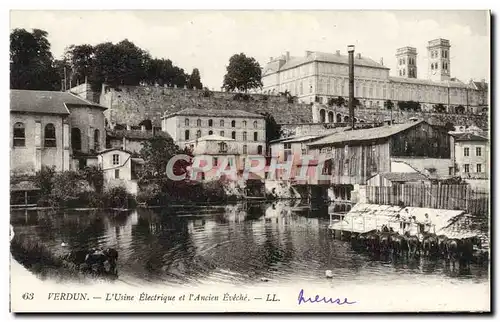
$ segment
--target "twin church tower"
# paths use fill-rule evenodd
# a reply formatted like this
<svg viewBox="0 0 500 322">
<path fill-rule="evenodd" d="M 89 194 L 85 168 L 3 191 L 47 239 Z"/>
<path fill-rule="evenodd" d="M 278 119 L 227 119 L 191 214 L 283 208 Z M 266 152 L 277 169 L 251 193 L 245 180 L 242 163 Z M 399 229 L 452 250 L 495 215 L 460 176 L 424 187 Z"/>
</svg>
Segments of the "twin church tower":
<svg viewBox="0 0 500 322">
<path fill-rule="evenodd" d="M 427 46 L 428 56 L 428 71 L 429 79 L 433 81 L 445 81 L 450 79 L 450 44 L 449 40 L 439 38 L 429 41 Z M 413 47 L 403 47 L 398 49 L 396 54 L 397 62 L 397 76 L 408 78 L 417 78 L 417 50 Z"/>
</svg>

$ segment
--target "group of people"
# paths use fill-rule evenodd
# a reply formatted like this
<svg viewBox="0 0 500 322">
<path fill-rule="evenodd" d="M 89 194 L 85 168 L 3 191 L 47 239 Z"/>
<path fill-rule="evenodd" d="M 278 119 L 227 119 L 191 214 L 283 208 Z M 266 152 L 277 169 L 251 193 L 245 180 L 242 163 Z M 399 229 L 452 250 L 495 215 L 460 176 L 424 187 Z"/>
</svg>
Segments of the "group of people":
<svg viewBox="0 0 500 322">
<path fill-rule="evenodd" d="M 406 210 L 400 215 L 398 214 L 396 218 L 399 220 L 400 224 L 400 228 L 403 232 L 404 233 L 408 231 L 410 231 L 411 227 L 416 225 L 419 229 L 418 231 L 420 232 L 429 233 L 431 229 L 432 225 L 432 222 L 427 213 L 425 215 L 425 219 L 421 222 L 416 221 L 416 216 L 410 216 L 408 209 L 404 209 Z"/>
</svg>

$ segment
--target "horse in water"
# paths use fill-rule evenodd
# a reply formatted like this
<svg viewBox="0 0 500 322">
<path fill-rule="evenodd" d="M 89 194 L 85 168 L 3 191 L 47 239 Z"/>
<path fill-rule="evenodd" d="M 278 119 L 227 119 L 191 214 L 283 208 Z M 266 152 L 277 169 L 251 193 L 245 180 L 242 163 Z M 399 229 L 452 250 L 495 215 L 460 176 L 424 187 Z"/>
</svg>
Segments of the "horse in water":
<svg viewBox="0 0 500 322">
<path fill-rule="evenodd" d="M 414 257 L 417 253 L 420 253 L 420 241 L 418 237 L 414 235 L 410 235 L 410 232 L 407 231 L 404 236 L 406 239 L 406 240 L 408 247 L 408 254 L 410 257 Z"/>
<path fill-rule="evenodd" d="M 391 235 L 391 243 L 393 254 L 393 255 L 400 256 L 404 255 L 404 253 L 408 251 L 408 244 L 406 238 L 398 233 Z"/>
<path fill-rule="evenodd" d="M 422 252 L 427 256 L 434 255 L 437 253 L 438 249 L 438 240 L 436 235 L 431 233 L 423 233 L 422 246 Z"/>
<path fill-rule="evenodd" d="M 372 249 L 371 248 L 371 235 L 375 234 L 377 232 L 376 229 L 370 231 L 362 233 L 359 234 L 357 240 L 358 238 L 358 245 L 368 250 Z"/>
<path fill-rule="evenodd" d="M 391 247 L 391 237 L 394 233 L 394 230 L 386 225 L 381 226 L 381 231 L 379 234 L 379 251 L 382 253 L 386 253 L 390 251 Z"/>
</svg>

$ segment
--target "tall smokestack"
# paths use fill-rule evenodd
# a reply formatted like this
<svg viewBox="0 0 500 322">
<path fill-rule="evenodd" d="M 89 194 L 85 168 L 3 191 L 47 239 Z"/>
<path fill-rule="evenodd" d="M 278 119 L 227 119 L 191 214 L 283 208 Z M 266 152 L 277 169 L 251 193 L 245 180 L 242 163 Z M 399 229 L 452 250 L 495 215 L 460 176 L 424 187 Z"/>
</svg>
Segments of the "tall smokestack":
<svg viewBox="0 0 500 322">
<path fill-rule="evenodd" d="M 354 117 L 354 45 L 350 45 L 348 46 L 349 64 L 349 99 L 348 103 L 349 111 L 349 117 L 352 125 L 352 129 L 354 129 L 355 124 Z"/>
</svg>

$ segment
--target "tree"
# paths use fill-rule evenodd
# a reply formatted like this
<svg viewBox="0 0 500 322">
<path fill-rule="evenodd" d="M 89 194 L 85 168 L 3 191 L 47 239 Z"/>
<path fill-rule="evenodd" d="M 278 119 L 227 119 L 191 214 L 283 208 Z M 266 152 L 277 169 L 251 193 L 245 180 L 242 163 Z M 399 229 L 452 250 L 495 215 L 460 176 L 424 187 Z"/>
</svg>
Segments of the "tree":
<svg viewBox="0 0 500 322">
<path fill-rule="evenodd" d="M 394 103 L 390 100 L 388 100 L 384 102 L 384 107 L 389 110 L 392 110 L 394 107 Z"/>
<path fill-rule="evenodd" d="M 231 91 L 238 90 L 246 93 L 249 89 L 260 88 L 263 86 L 261 78 L 261 69 L 259 63 L 252 57 L 248 57 L 243 53 L 232 55 L 229 61 L 229 66 L 225 69 L 228 69 L 223 81 L 223 86 L 226 90 Z"/>
<path fill-rule="evenodd" d="M 266 112 L 260 114 L 263 115 L 265 119 L 266 131 L 266 143 L 268 143 L 273 140 L 280 138 L 280 137 L 282 133 L 281 129 L 281 125 L 277 123 L 272 114 Z"/>
<path fill-rule="evenodd" d="M 150 178 L 164 176 L 166 173 L 166 168 L 169 161 L 172 157 L 185 151 L 180 150 L 171 137 L 156 136 L 151 138 L 144 142 L 142 149 L 140 151 L 140 155 L 144 160 L 143 177 Z"/>
<path fill-rule="evenodd" d="M 456 107 L 456 113 L 460 114 L 464 114 L 465 112 L 465 107 L 462 105 L 460 105 Z"/>
<path fill-rule="evenodd" d="M 92 78 L 92 74 L 93 70 L 95 49 L 92 45 L 86 44 L 80 45 L 72 45 L 65 50 L 65 56 L 69 63 L 71 67 L 71 84 L 84 83 L 88 78 Z"/>
<path fill-rule="evenodd" d="M 194 68 L 190 76 L 189 77 L 188 87 L 191 89 L 194 88 L 198 89 L 202 89 L 203 87 L 202 82 L 201 84 L 201 79 L 199 70 L 196 68 Z"/>
<path fill-rule="evenodd" d="M 454 131 L 455 129 L 454 125 L 452 125 L 454 124 L 450 122 L 446 122 L 445 126 L 444 126 L 447 132 Z"/>
<path fill-rule="evenodd" d="M 438 113 L 444 113 L 446 111 L 446 107 L 442 104 L 440 103 L 438 104 L 433 106 L 435 111 Z"/>
<path fill-rule="evenodd" d="M 48 34 L 45 30 L 33 29 L 31 33 L 24 29 L 14 29 L 10 35 L 10 89 L 17 89 L 42 90 L 57 90 L 61 88 L 60 79 L 53 64 L 54 60 L 50 48 L 50 43 L 47 38 Z"/>
</svg>

